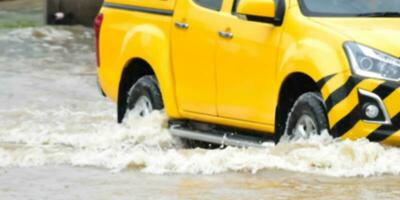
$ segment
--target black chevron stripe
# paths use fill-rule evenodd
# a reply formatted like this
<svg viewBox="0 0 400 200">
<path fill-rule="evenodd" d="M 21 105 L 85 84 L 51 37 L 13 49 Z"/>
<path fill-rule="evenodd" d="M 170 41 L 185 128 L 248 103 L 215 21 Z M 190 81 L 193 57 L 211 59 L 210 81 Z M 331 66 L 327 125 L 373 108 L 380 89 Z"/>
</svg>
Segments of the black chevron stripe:
<svg viewBox="0 0 400 200">
<path fill-rule="evenodd" d="M 335 137 L 340 137 L 342 136 L 354 127 L 361 118 L 361 115 L 359 105 L 358 105 L 354 107 L 351 112 L 336 123 L 331 130 Z"/>
<path fill-rule="evenodd" d="M 399 113 L 391 119 L 393 125 L 383 125 L 378 128 L 367 137 L 370 141 L 380 142 L 386 139 L 392 135 L 396 132 L 400 130 L 399 128 L 400 126 L 400 113 Z"/>
<path fill-rule="evenodd" d="M 354 77 L 349 77 L 345 84 L 336 90 L 328 97 L 326 101 L 327 111 L 329 113 L 333 107 L 345 99 L 358 84 L 359 83 L 363 80 L 362 78 Z"/>
<path fill-rule="evenodd" d="M 376 94 L 381 97 L 380 98 L 384 100 L 386 98 L 396 90 L 399 86 L 400 85 L 391 81 L 388 81 L 381 84 L 374 90 L 375 95 Z"/>
<path fill-rule="evenodd" d="M 319 89 L 322 89 L 326 83 L 336 75 L 337 74 L 331 74 L 333 75 L 329 75 L 323 78 L 317 82 L 317 85 Z"/>
</svg>

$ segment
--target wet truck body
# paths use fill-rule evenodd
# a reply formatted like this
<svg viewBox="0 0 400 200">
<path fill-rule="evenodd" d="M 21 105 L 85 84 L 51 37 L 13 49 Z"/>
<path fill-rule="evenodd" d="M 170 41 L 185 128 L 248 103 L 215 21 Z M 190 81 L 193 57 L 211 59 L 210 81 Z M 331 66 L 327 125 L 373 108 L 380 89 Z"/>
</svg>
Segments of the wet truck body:
<svg viewBox="0 0 400 200">
<path fill-rule="evenodd" d="M 357 0 L 358 5 L 366 6 L 357 10 L 343 11 L 345 3 L 333 5 L 331 1 L 301 0 L 134 0 L 106 0 L 96 20 L 100 87 L 104 93 L 118 105 L 118 121 L 122 121 L 126 113 L 139 104 L 151 110 L 164 109 L 170 121 L 171 132 L 181 137 L 219 143 L 233 132 L 240 137 L 228 141 L 234 145 L 239 141 L 246 141 L 248 136 L 273 136 L 278 141 L 283 134 L 305 136 L 327 130 L 332 136 L 347 139 L 367 138 L 373 141 L 395 144 L 400 144 L 400 91 L 399 87 L 400 73 L 400 21 L 395 11 L 400 7 L 396 1 L 386 6 L 384 2 L 375 5 L 366 0 Z"/>
</svg>

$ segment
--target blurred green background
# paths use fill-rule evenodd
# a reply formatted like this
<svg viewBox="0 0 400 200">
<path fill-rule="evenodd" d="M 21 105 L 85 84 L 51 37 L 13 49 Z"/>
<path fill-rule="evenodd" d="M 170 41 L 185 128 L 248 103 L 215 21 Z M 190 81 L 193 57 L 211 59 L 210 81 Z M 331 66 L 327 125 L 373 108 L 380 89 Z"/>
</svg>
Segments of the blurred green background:
<svg viewBox="0 0 400 200">
<path fill-rule="evenodd" d="M 43 12 L 44 8 L 44 0 L 0 0 L 0 28 L 10 28 L 31 27 L 38 26 L 43 24 L 44 22 Z"/>
</svg>

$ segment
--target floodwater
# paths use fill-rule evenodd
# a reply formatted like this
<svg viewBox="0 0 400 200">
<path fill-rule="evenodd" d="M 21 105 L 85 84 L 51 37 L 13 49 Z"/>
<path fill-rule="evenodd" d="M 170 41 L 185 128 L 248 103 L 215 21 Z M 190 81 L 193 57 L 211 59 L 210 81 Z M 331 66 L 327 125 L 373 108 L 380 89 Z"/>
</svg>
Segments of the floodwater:
<svg viewBox="0 0 400 200">
<path fill-rule="evenodd" d="M 301 141 L 288 141 L 276 146 L 272 143 L 266 143 L 264 149 L 251 149 L 229 148 L 212 150 L 198 149 L 184 149 L 178 139 L 171 137 L 165 125 L 166 117 L 162 112 L 155 112 L 149 117 L 142 119 L 131 116 L 122 125 L 116 124 L 115 105 L 101 96 L 96 87 L 96 72 L 92 30 L 79 26 L 67 27 L 63 26 L 53 27 L 40 25 L 40 11 L 42 7 L 40 0 L 18 0 L 14 1 L 0 1 L 0 199 L 20 200 L 27 199 L 210 199 L 400 199 L 400 149 L 360 140 L 355 142 L 334 140 L 327 135 L 317 136 Z"/>
</svg>

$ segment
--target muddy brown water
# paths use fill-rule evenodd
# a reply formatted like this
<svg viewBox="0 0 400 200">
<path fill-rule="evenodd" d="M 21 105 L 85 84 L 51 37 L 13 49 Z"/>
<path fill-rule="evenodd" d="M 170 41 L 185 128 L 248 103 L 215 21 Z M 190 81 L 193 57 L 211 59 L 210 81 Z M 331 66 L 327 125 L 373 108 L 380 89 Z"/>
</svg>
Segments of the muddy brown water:
<svg viewBox="0 0 400 200">
<path fill-rule="evenodd" d="M 197 199 L 201 200 L 216 199 L 236 200 L 247 199 L 324 199 L 329 200 L 368 199 L 398 199 L 400 183 L 397 177 L 374 177 L 366 179 L 356 178 L 331 178 L 323 176 L 307 175 L 299 173 L 292 173 L 285 171 L 269 170 L 253 175 L 242 173 L 227 173 L 209 176 L 201 175 L 162 175 L 146 174 L 131 170 L 118 173 L 108 173 L 101 169 L 91 168 L 76 168 L 57 166 L 59 167 L 14 168 L 0 170 L 0 191 L 1 199 L 92 199 L 103 200 L 116 199 L 122 200 L 135 199 Z"/>
<path fill-rule="evenodd" d="M 245 149 L 231 148 L 210 150 L 198 149 L 184 149 L 176 138 L 171 137 L 165 126 L 166 116 L 161 112 L 144 119 L 131 117 L 121 125 L 115 124 L 115 105 L 100 95 L 96 87 L 96 70 L 92 30 L 78 26 L 68 27 L 64 26 L 52 27 L 41 25 L 42 0 L 17 0 L 13 1 L 0 1 L 0 200 L 52 199 L 400 199 L 400 152 L 398 148 L 388 147 L 362 140 L 354 142 L 334 140 L 327 135 L 315 137 L 305 141 L 287 142 L 277 146 L 268 142 L 263 149 Z"/>
</svg>

